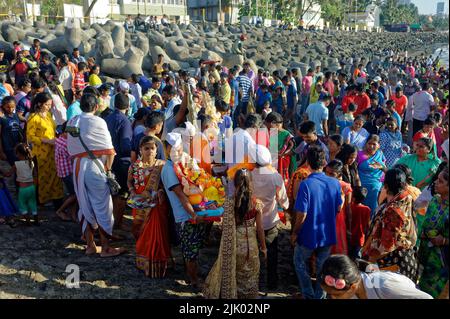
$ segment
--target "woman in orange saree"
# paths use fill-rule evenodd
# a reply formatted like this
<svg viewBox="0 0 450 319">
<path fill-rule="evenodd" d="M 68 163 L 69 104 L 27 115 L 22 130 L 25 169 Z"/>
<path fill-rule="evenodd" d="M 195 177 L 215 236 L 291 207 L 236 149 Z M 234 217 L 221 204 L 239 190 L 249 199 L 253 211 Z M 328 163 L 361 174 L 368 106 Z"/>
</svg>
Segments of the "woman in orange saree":
<svg viewBox="0 0 450 319">
<path fill-rule="evenodd" d="M 146 276 L 153 278 L 161 278 L 165 276 L 167 268 L 168 262 L 171 257 L 167 212 L 168 212 L 167 204 L 160 180 L 161 171 L 166 161 L 156 159 L 156 152 L 157 147 L 154 138 L 150 136 L 144 136 L 140 143 L 141 158 L 139 159 L 130 167 L 128 179 L 128 184 L 132 199 L 139 195 L 147 200 L 151 205 L 151 207 L 139 209 L 133 208 L 133 223 L 132 232 L 136 239 L 136 264 L 137 268 L 144 271 Z"/>
<path fill-rule="evenodd" d="M 336 245 L 332 246 L 331 250 L 331 254 L 341 254 L 348 255 L 347 225 L 351 225 L 351 208 L 352 188 L 350 184 L 343 181 L 342 178 L 343 163 L 339 160 L 335 159 L 330 162 L 325 169 L 328 176 L 333 177 L 339 180 L 341 185 L 341 192 L 343 205 L 341 211 L 337 214 L 336 219 Z"/>
</svg>

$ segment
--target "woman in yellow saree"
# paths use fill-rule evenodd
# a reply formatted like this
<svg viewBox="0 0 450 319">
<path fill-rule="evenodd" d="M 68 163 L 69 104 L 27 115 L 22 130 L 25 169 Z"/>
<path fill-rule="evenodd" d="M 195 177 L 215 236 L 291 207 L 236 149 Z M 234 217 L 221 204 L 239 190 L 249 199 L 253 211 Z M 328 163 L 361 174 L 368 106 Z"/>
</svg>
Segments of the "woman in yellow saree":
<svg viewBox="0 0 450 319">
<path fill-rule="evenodd" d="M 258 243 L 258 239 L 261 245 L 261 251 L 266 259 L 267 252 L 262 224 L 262 203 L 252 197 L 249 173 L 246 169 L 239 169 L 236 174 L 234 181 L 235 191 L 233 196 L 227 196 L 224 206 L 225 210 L 223 217 L 222 230 L 222 235 L 218 258 L 205 281 L 203 293 L 204 297 L 210 299 L 216 299 L 220 298 L 225 299 L 254 299 L 258 297 L 259 289 L 258 290 L 260 265 Z"/>
</svg>

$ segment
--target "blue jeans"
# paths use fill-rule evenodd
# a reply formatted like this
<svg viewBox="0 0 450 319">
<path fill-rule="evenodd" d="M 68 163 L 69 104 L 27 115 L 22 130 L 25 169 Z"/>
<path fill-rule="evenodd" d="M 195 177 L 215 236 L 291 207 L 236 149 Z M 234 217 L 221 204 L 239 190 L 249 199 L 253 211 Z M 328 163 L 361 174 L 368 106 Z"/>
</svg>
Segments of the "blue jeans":
<svg viewBox="0 0 450 319">
<path fill-rule="evenodd" d="M 324 262 L 330 256 L 331 246 L 324 247 L 320 247 L 316 249 L 312 250 L 300 245 L 299 246 L 298 242 L 294 250 L 294 263 L 296 272 L 299 282 L 300 289 L 302 294 L 305 299 L 325 299 L 325 294 L 320 285 L 320 276 Z M 312 285 L 308 260 L 314 252 L 316 255 L 316 266 L 317 278 L 316 283 L 314 288 Z"/>
<path fill-rule="evenodd" d="M 307 108 L 309 104 L 310 99 L 310 95 L 303 95 L 302 93 L 301 98 L 301 103 L 300 101 L 301 106 L 300 111 L 300 115 L 304 115 L 302 114 L 305 113 Z"/>
</svg>

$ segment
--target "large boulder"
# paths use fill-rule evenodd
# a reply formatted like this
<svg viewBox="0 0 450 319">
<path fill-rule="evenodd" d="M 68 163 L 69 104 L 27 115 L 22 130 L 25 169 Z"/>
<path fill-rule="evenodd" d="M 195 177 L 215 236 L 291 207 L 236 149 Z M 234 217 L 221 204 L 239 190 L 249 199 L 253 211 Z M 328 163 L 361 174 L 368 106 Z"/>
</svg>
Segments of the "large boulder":
<svg viewBox="0 0 450 319">
<path fill-rule="evenodd" d="M 111 36 L 114 43 L 114 53 L 119 56 L 124 56 L 125 52 L 125 31 L 124 27 L 120 25 L 116 25 L 112 31 Z"/>
<path fill-rule="evenodd" d="M 106 32 L 103 33 L 97 37 L 95 46 L 96 56 L 96 60 L 101 62 L 102 59 L 109 59 L 114 57 L 114 52 L 113 54 L 114 47 L 114 43 L 112 39 L 110 34 Z"/>
<path fill-rule="evenodd" d="M 66 25 L 64 35 L 65 40 L 69 50 L 71 51 L 75 48 L 77 48 L 80 46 L 83 36 L 83 32 L 80 25 L 80 20 L 78 19 L 69 19 L 67 24 Z"/>
<path fill-rule="evenodd" d="M 172 42 L 168 42 L 165 48 L 167 53 L 171 59 L 177 60 L 181 60 L 181 61 L 185 60 L 189 58 L 189 49 L 184 47 L 180 47 L 175 44 L 177 43 Z"/>
<path fill-rule="evenodd" d="M 205 49 L 202 53 L 201 58 L 205 60 L 209 60 L 216 61 L 220 63 L 222 63 L 223 60 L 221 56 L 218 54 L 212 51 L 206 50 Z"/>
<path fill-rule="evenodd" d="M 18 28 L 12 25 L 8 25 L 10 26 L 7 26 L 6 31 L 4 35 L 5 40 L 12 43 L 15 41 L 20 41 L 24 40 L 26 34 L 25 34 L 24 30 Z"/>
<path fill-rule="evenodd" d="M 158 61 L 158 55 L 162 54 L 164 58 L 164 62 L 165 61 L 169 63 L 171 59 L 161 47 L 157 46 L 150 46 L 150 54 L 152 58 L 153 61 Z"/>
<path fill-rule="evenodd" d="M 162 47 L 164 47 L 167 41 L 165 37 L 165 36 L 154 30 L 150 30 L 148 34 L 148 38 L 151 46 L 156 45 Z"/>
<path fill-rule="evenodd" d="M 121 59 L 114 58 L 110 59 L 104 59 L 101 65 L 103 72 L 110 75 L 124 78 L 128 78 L 133 74 L 143 74 L 142 66 L 144 57 L 143 52 L 139 49 L 135 47 L 130 47 L 125 53 L 124 57 Z"/>
<path fill-rule="evenodd" d="M 149 42 L 147 38 L 141 33 L 138 33 L 136 41 L 135 46 L 140 49 L 143 53 L 145 55 L 147 55 L 149 52 Z"/>
</svg>

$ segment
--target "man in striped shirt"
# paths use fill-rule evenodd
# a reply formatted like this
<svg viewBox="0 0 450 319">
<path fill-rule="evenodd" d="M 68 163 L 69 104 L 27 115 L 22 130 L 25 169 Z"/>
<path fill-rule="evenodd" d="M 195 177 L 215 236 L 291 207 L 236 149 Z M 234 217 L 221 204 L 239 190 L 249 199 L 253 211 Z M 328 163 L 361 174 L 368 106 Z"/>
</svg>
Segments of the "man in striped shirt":
<svg viewBox="0 0 450 319">
<path fill-rule="evenodd" d="M 237 78 L 238 83 L 239 87 L 239 103 L 234 113 L 235 119 L 238 119 L 241 114 L 246 115 L 247 113 L 247 109 L 251 94 L 252 94 L 253 90 L 253 85 L 252 81 L 247 75 L 245 71 L 243 70 Z"/>
<path fill-rule="evenodd" d="M 75 77 L 73 83 L 74 87 L 74 91 L 78 90 L 82 91 L 87 85 L 85 81 L 84 73 L 88 71 L 88 68 L 86 63 L 85 62 L 81 62 L 79 63 L 78 64 L 78 71 L 75 75 Z"/>
</svg>

